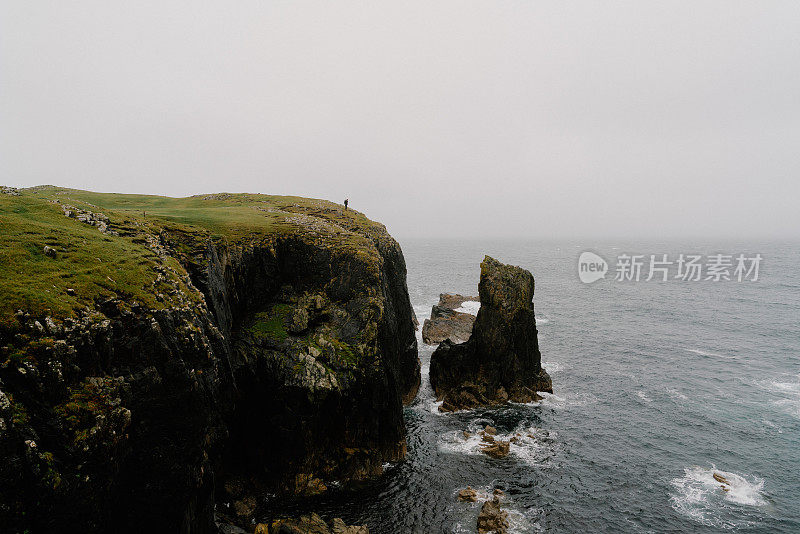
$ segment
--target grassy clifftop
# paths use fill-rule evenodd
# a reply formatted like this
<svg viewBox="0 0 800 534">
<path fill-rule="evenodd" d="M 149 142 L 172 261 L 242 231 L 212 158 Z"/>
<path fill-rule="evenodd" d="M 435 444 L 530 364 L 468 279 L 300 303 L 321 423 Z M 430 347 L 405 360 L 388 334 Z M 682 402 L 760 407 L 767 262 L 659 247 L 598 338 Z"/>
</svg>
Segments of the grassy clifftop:
<svg viewBox="0 0 800 534">
<path fill-rule="evenodd" d="M 165 253 L 160 241 L 162 231 L 178 238 L 178 246 L 190 249 L 211 241 L 220 242 L 254 243 L 281 235 L 294 235 L 320 242 L 322 246 L 351 248 L 355 254 L 374 255 L 370 241 L 388 236 L 383 226 L 368 219 L 362 214 L 327 201 L 299 197 L 224 193 L 177 198 L 155 196 L 99 193 L 49 186 L 15 190 L 4 188 L 0 197 L 0 324 L 14 325 L 13 316 L 19 309 L 36 316 L 67 317 L 99 300 L 116 297 L 152 308 L 176 305 L 174 287 L 186 284 L 186 272 L 173 255 Z"/>
</svg>

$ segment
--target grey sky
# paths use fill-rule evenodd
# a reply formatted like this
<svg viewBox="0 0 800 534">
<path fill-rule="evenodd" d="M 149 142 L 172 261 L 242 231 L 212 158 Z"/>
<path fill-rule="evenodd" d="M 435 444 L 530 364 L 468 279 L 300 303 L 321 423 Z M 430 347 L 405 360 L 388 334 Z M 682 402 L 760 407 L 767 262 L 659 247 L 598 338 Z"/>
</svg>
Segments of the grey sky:
<svg viewBox="0 0 800 534">
<path fill-rule="evenodd" d="M 0 5 L 0 183 L 21 186 L 49 183 L 94 190 L 179 195 L 221 191 L 296 194 L 340 201 L 349 196 L 352 206 L 385 223 L 395 236 L 651 236 L 798 237 L 800 223 L 800 1 L 577 2 L 411 1 L 328 2 L 64 1 L 4 0 Z"/>
</svg>

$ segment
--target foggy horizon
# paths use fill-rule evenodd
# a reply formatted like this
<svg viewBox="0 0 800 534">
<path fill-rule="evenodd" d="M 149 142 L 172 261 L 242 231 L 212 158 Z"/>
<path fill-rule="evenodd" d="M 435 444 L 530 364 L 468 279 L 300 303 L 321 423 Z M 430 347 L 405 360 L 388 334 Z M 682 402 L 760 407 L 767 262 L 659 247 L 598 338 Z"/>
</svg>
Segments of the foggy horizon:
<svg viewBox="0 0 800 534">
<path fill-rule="evenodd" d="M 793 2 L 750 3 L 717 1 L 658 3 L 645 2 L 369 3 L 246 3 L 200 6 L 186 1 L 121 5 L 86 0 L 74 6 L 50 2 L 5 2 L 0 9 L 0 184 L 21 187 L 49 184 L 87 190 L 180 197 L 217 192 L 245 192 L 344 200 L 400 238 L 645 238 L 794 239 L 800 237 L 800 104 L 800 4 Z"/>
</svg>

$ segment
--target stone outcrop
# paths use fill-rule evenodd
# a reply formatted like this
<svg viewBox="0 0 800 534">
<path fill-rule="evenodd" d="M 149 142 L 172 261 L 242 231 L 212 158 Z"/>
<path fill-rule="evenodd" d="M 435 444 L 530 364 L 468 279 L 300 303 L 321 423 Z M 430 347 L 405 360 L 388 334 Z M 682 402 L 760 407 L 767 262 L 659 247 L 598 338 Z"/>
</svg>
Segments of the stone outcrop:
<svg viewBox="0 0 800 534">
<path fill-rule="evenodd" d="M 214 508 L 228 510 L 238 525 L 248 528 L 262 494 L 309 495 L 325 491 L 329 480 L 354 481 L 380 474 L 382 463 L 403 460 L 406 448 L 403 403 L 413 400 L 420 382 L 416 342 L 401 250 L 383 227 L 352 211 L 345 216 L 335 204 L 288 197 L 232 195 L 225 199 L 159 199 L 162 212 L 170 202 L 189 202 L 203 215 L 199 222 L 157 217 L 147 204 L 147 219 L 129 214 L 143 212 L 139 198 L 122 197 L 130 211 L 114 212 L 119 196 L 87 195 L 105 214 L 88 222 L 64 215 L 55 201 L 39 200 L 46 195 L 70 195 L 70 206 L 82 202 L 82 191 L 41 188 L 5 199 L 39 211 L 40 225 L 52 220 L 58 231 L 42 230 L 59 255 L 51 259 L 32 247 L 55 273 L 84 260 L 86 274 L 114 260 L 119 266 L 113 280 L 48 277 L 41 300 L 48 306 L 7 312 L 0 317 L 0 514 L 0 525 L 12 532 L 216 532 Z M 226 201 L 224 219 L 207 229 L 209 211 Z M 17 293 L 0 294 L 0 310 L 10 309 Z M 84 226 L 101 222 L 116 233 L 89 231 Z M 54 293 L 70 305 L 58 313 Z M 18 235 L 25 235 L 27 221 L 20 218 Z M 221 225 L 238 215 L 233 230 Z"/>
<path fill-rule="evenodd" d="M 496 429 L 488 424 L 483 431 L 479 432 L 482 441 L 481 452 L 489 456 L 497 459 L 507 457 L 510 451 L 510 441 L 501 440 L 496 437 Z"/>
<path fill-rule="evenodd" d="M 534 290 L 534 279 L 530 272 L 518 267 L 505 265 L 487 255 L 481 265 L 479 292 L 481 305 L 469 340 L 458 345 L 447 339 L 441 343 L 431 357 L 430 380 L 438 399 L 443 401 L 440 410 L 449 411 L 508 402 L 530 402 L 537 399 L 537 391 L 552 392 L 552 384 L 549 376 L 541 366 L 541 361 L 533 302 Z"/>
<path fill-rule="evenodd" d="M 442 293 L 440 297 L 439 303 L 433 306 L 430 318 L 424 321 L 422 331 L 422 339 L 427 344 L 437 344 L 449 338 L 453 343 L 460 343 L 469 339 L 475 319 L 474 314 L 457 311 L 466 302 L 478 302 L 478 297 L 465 296 L 458 294 L 450 294 Z"/>
<path fill-rule="evenodd" d="M 477 491 L 469 486 L 468 487 L 459 491 L 457 495 L 457 499 L 462 502 L 477 502 L 478 496 Z"/>
<path fill-rule="evenodd" d="M 491 499 L 485 501 L 481 508 L 477 521 L 477 532 L 480 534 L 487 534 L 491 533 L 498 534 L 505 534 L 509 529 L 508 513 L 501 508 L 500 498 L 504 493 L 500 490 L 495 490 Z"/>
<path fill-rule="evenodd" d="M 510 442 L 502 440 L 493 439 L 481 447 L 481 452 L 495 459 L 505 458 L 510 453 Z"/>
<path fill-rule="evenodd" d="M 275 520 L 268 524 L 262 523 L 256 525 L 255 534 L 369 534 L 369 529 L 365 526 L 347 526 L 341 518 L 335 518 L 329 526 L 317 513 L 314 513 L 296 518 Z"/>
<path fill-rule="evenodd" d="M 100 232 L 112 235 L 118 235 L 115 231 L 109 228 L 109 218 L 102 213 L 95 213 L 89 210 L 79 208 L 74 206 L 62 204 L 60 202 L 63 213 L 67 217 L 74 218 L 82 223 L 97 227 Z"/>
</svg>

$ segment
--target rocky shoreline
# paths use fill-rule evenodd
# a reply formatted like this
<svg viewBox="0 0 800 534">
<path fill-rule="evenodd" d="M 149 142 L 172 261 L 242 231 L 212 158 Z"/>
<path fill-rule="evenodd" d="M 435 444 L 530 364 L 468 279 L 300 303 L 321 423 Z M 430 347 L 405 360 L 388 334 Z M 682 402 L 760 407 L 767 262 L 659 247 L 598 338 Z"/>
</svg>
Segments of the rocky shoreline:
<svg viewBox="0 0 800 534">
<path fill-rule="evenodd" d="M 97 194 L 48 186 L 4 193 L 0 198 L 5 213 L 35 213 L 37 227 L 24 217 L 11 218 L 2 254 L 16 260 L 0 300 L 0 525 L 18 532 L 98 532 L 271 533 L 366 534 L 368 528 L 314 515 L 269 517 L 261 512 L 262 497 L 268 494 L 290 501 L 326 493 L 328 488 L 374 478 L 407 455 L 403 406 L 414 400 L 421 381 L 413 310 L 408 296 L 405 261 L 399 246 L 383 226 L 331 203 L 298 198 L 222 194 L 176 200 Z M 533 304 L 534 279 L 528 272 L 486 257 L 481 265 L 479 297 L 443 294 L 422 329 L 426 342 L 442 339 L 431 360 L 430 378 L 442 412 L 537 399 L 536 391 L 552 391 L 550 378 L 541 366 Z M 504 532 L 508 525 L 500 491 L 484 501 L 477 527 L 479 532 Z M 504 459 L 516 437 L 499 440 L 496 429 L 488 425 L 481 432 L 481 452 L 494 459 Z M 172 221 L 172 210 L 183 214 L 180 224 Z M 465 489 L 464 500 L 477 498 Z"/>
</svg>

